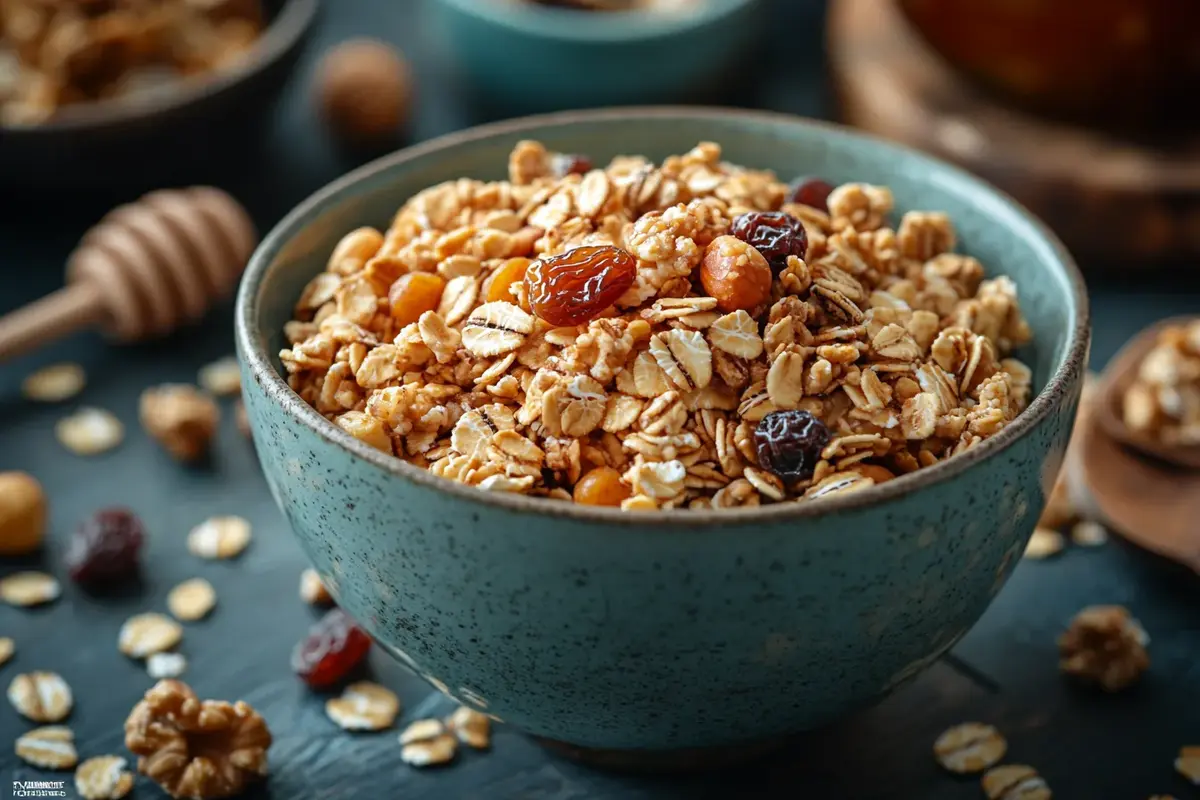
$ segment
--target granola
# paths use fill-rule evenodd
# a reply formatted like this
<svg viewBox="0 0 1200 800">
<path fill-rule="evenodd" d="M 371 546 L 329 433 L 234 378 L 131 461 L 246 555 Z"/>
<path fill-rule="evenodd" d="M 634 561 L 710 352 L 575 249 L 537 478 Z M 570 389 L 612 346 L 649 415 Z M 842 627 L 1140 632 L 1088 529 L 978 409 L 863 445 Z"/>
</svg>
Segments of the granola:
<svg viewBox="0 0 1200 800">
<path fill-rule="evenodd" d="M 704 143 L 657 166 L 639 157 L 619 157 L 604 168 L 521 141 L 509 159 L 510 180 L 488 183 L 464 178 L 424 189 L 400 208 L 387 232 L 360 229 L 350 233 L 303 292 L 284 331 L 290 345 L 280 353 L 290 387 L 334 424 L 371 447 L 443 477 L 487 490 L 643 509 L 721 508 L 807 500 L 860 490 L 964 452 L 1002 430 L 1028 405 L 1032 371 L 1011 355 L 1032 336 L 1021 312 L 1015 284 L 1005 276 L 987 277 L 980 261 L 953 251 L 958 237 L 944 213 L 909 211 L 890 227 L 894 201 L 888 187 L 851 182 L 832 191 L 827 211 L 785 202 L 788 187 L 772 174 L 727 164 L 717 144 Z M 809 414 L 831 437 L 797 470 L 759 461 L 759 422 L 778 412 Z M 569 296 L 552 298 L 554 325 L 543 319 L 548 289 L 541 260 L 578 249 L 579 280 L 564 280 Z M 791 239 L 762 253 L 735 235 L 780 222 Z M 598 469 L 615 471 L 624 489 L 577 492 L 575 486 Z M 607 270 L 620 259 L 585 256 L 615 250 L 637 261 L 631 285 Z M 594 297 L 617 286 L 629 286 L 608 309 L 593 310 Z"/>
<path fill-rule="evenodd" d="M 1194 445 L 1200 443 L 1200 320 L 1183 325 L 1171 325 L 1162 330 L 1154 347 L 1142 359 L 1135 378 L 1125 391 L 1122 400 L 1123 423 L 1131 430 L 1149 435 L 1169 445 Z"/>
</svg>

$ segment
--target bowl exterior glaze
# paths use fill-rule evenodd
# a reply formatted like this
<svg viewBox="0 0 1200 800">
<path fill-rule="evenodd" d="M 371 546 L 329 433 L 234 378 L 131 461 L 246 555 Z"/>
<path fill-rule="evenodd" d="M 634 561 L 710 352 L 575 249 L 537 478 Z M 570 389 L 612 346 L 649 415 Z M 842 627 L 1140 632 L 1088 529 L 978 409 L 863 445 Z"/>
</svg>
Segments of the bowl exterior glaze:
<svg viewBox="0 0 1200 800">
<path fill-rule="evenodd" d="M 976 621 L 1016 566 L 1061 462 L 1075 411 L 1087 346 L 1086 300 L 1069 259 L 1024 212 L 965 173 L 909 151 L 790 117 L 677 109 L 571 115 L 497 125 L 412 149 L 364 168 L 305 204 L 271 233 L 252 262 L 238 300 L 238 342 L 245 370 L 245 399 L 259 455 L 274 497 L 337 601 L 366 626 L 386 650 L 450 696 L 534 734 L 595 748 L 664 749 L 729 745 L 812 728 L 873 702 L 933 662 Z M 304 404 L 276 376 L 282 328 L 304 283 L 319 271 L 340 235 L 362 224 L 385 226 L 397 207 L 420 187 L 461 175 L 499 178 L 512 143 L 528 137 L 602 160 L 618 153 L 643 153 L 658 158 L 706 139 L 723 143 L 728 160 L 791 174 L 819 174 L 835 181 L 862 179 L 893 186 L 899 208 L 947 209 L 956 220 L 963 249 L 1016 280 L 1038 344 L 1024 354 L 1043 392 L 1013 432 L 951 462 L 872 490 L 872 501 L 844 499 L 714 515 L 596 513 L 565 504 L 488 496 L 403 467 L 350 439 Z"/>
</svg>

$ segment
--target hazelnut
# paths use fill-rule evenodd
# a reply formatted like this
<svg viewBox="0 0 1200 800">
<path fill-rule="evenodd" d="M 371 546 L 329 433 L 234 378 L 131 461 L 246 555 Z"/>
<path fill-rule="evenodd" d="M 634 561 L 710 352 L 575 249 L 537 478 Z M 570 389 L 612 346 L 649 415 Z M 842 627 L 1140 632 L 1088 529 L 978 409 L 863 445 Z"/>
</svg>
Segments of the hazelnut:
<svg viewBox="0 0 1200 800">
<path fill-rule="evenodd" d="M 726 235 L 716 238 L 706 248 L 700 271 L 701 283 L 710 296 L 717 300 L 719 308 L 726 312 L 745 310 L 757 318 L 766 308 L 771 300 L 772 274 L 769 264 L 757 249 L 735 237 Z"/>
<path fill-rule="evenodd" d="M 42 542 L 45 526 L 47 506 L 44 492 L 38 481 L 27 473 L 13 471 L 0 473 L 0 555 L 7 556 L 24 555 L 36 550 Z"/>
<path fill-rule="evenodd" d="M 359 39 L 345 42 L 334 47 L 324 56 L 318 68 L 316 82 L 317 101 L 325 120 L 337 138 L 347 144 L 360 146 L 376 144 L 390 139 L 407 120 L 411 104 L 412 84 L 409 67 L 402 54 L 388 44 L 373 40 Z"/>
<path fill-rule="evenodd" d="M 207 454 L 219 421 L 219 410 L 214 400 L 193 386 L 182 384 L 170 384 L 148 389 L 141 396 L 139 414 L 143 426 L 175 459 L 185 462 L 196 461 Z"/>
</svg>

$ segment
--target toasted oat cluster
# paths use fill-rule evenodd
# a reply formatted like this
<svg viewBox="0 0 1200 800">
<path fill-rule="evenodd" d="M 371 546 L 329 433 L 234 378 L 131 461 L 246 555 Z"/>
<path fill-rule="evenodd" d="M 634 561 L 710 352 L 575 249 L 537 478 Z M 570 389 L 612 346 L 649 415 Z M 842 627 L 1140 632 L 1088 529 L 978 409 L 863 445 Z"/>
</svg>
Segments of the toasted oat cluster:
<svg viewBox="0 0 1200 800">
<path fill-rule="evenodd" d="M 1011 279 L 988 277 L 978 259 L 955 253 L 955 230 L 945 213 L 910 211 L 892 229 L 893 194 L 884 186 L 806 181 L 790 187 L 771 174 L 724 163 L 719 145 L 707 142 L 658 166 L 640 157 L 621 157 L 599 170 L 583 156 L 559 154 L 526 140 L 511 153 L 508 182 L 454 181 L 421 191 L 400 209 L 386 234 L 366 227 L 345 235 L 322 272 L 305 289 L 284 332 L 291 345 L 280 353 L 291 387 L 328 419 L 369 445 L 441 476 L 482 488 L 629 509 L 719 508 L 801 500 L 861 489 L 958 454 L 1000 431 L 1024 409 L 1030 396 L 1031 370 L 1009 354 L 1031 338 Z"/>
<path fill-rule="evenodd" d="M 263 15 L 258 0 L 7 0 L 0 0 L 0 124 L 39 124 L 65 106 L 171 87 L 178 79 L 224 68 L 249 48 L 261 34 Z"/>
<path fill-rule="evenodd" d="M 1192 322 L 1186 325 L 1170 325 L 1160 333 L 1155 347 L 1141 360 L 1136 378 L 1123 395 L 1123 416 L 1125 424 L 1132 430 L 1151 435 L 1167 444 L 1190 445 L 1200 443 L 1200 322 Z"/>
</svg>

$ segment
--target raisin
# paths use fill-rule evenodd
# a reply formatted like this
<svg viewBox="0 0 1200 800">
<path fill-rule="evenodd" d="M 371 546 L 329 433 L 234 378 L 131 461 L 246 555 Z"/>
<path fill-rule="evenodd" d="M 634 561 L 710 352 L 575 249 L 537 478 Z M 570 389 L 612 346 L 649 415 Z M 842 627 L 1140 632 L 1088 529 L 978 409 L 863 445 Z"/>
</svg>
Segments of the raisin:
<svg viewBox="0 0 1200 800">
<path fill-rule="evenodd" d="M 783 212 L 750 212 L 739 216 L 734 220 L 731 232 L 733 236 L 755 247 L 765 258 L 776 274 L 786 268 L 788 256 L 794 256 L 803 259 L 807 251 L 807 235 L 802 223 L 795 218 Z"/>
<path fill-rule="evenodd" d="M 129 510 L 120 508 L 98 510 L 82 522 L 72 536 L 64 559 L 71 579 L 82 584 L 96 584 L 109 582 L 130 576 L 137 571 L 139 553 L 146 534 L 142 521 Z"/>
<path fill-rule="evenodd" d="M 528 267 L 525 278 L 531 310 L 540 318 L 556 326 L 573 326 L 590 322 L 616 301 L 634 282 L 637 270 L 637 259 L 620 248 L 605 245 L 581 247 L 536 261 Z"/>
<path fill-rule="evenodd" d="M 593 162 L 589 157 L 579 154 L 564 154 L 560 153 L 553 156 L 552 165 L 553 172 L 560 178 L 572 174 L 585 174 L 593 169 Z"/>
<path fill-rule="evenodd" d="M 371 638 L 352 618 L 338 607 L 327 613 L 311 627 L 307 636 L 297 644 L 292 654 L 291 661 L 293 671 L 312 688 L 319 689 L 327 688 L 339 682 L 363 661 L 371 645 Z"/>
<path fill-rule="evenodd" d="M 834 188 L 832 184 L 818 178 L 801 177 L 794 180 L 790 186 L 788 198 L 789 202 L 805 205 L 828 213 L 828 197 Z"/>
<path fill-rule="evenodd" d="M 631 489 L 621 481 L 621 475 L 617 470 L 610 467 L 596 467 L 587 472 L 573 487 L 573 498 L 576 503 L 587 505 L 619 507 L 624 500 L 631 496 Z"/>
<path fill-rule="evenodd" d="M 755 443 L 760 465 L 770 471 L 783 480 L 790 482 L 802 481 L 811 477 L 820 458 L 821 452 L 831 439 L 831 434 L 825 424 L 808 412 L 796 410 L 770 412 L 760 421 L 755 431 Z"/>
</svg>

